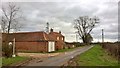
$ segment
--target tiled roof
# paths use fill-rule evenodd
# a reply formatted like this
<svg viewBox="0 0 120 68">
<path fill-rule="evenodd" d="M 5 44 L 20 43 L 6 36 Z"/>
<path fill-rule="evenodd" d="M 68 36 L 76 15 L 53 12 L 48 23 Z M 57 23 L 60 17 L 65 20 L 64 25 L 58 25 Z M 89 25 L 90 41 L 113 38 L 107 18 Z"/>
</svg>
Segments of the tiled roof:
<svg viewBox="0 0 120 68">
<path fill-rule="evenodd" d="M 10 34 L 9 39 L 12 40 L 14 38 L 16 38 L 16 41 L 21 41 L 19 42 L 26 41 L 55 41 L 53 38 L 44 32 L 20 32 L 18 33 L 10 33 L 9 36 Z M 2 38 L 4 42 L 5 40 L 6 34 L 4 34 L 6 33 L 2 34 Z"/>
<path fill-rule="evenodd" d="M 49 34 L 56 36 L 58 36 L 65 37 L 63 35 L 57 32 L 50 32 Z"/>
<path fill-rule="evenodd" d="M 49 34 L 53 39 L 54 37 L 54 40 L 59 41 L 59 44 L 65 44 L 64 41 L 58 40 L 57 39 L 57 37 L 64 37 L 61 33 L 55 32 L 50 32 Z"/>
</svg>

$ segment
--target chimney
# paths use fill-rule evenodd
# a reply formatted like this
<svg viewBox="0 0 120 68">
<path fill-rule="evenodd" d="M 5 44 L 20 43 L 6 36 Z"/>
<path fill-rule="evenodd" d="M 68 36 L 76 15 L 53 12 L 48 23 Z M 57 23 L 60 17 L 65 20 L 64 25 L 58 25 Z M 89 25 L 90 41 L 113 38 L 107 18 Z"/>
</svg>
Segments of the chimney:
<svg viewBox="0 0 120 68">
<path fill-rule="evenodd" d="M 53 29 L 51 27 L 50 32 L 53 32 Z"/>
<path fill-rule="evenodd" d="M 58 32 L 61 34 L 61 31 Z"/>
</svg>

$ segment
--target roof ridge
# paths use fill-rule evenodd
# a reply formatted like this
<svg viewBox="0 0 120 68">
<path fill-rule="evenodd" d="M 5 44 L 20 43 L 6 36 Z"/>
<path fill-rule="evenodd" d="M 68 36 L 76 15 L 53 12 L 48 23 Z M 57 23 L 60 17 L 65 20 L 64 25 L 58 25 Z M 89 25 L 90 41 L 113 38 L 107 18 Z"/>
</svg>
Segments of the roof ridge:
<svg viewBox="0 0 120 68">
<path fill-rule="evenodd" d="M 56 32 L 51 32 L 51 34 L 62 36 L 64 36 L 60 33 Z"/>
<path fill-rule="evenodd" d="M 43 32 L 44 34 L 44 31 L 35 31 L 31 32 L 21 32 L 11 33 L 9 34 L 14 34 L 25 33 L 36 33 Z"/>
</svg>

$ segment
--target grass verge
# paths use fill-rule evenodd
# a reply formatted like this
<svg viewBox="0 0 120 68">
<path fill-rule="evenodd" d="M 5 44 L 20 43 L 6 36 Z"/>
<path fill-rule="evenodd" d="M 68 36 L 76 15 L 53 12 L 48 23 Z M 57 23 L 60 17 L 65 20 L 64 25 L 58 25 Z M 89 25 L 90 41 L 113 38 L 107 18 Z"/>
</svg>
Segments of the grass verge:
<svg viewBox="0 0 120 68">
<path fill-rule="evenodd" d="M 8 66 L 12 64 L 16 64 L 24 61 L 28 59 L 27 57 L 23 57 L 15 56 L 17 57 L 12 58 L 14 57 L 10 58 L 2 58 L 2 66 Z"/>
<path fill-rule="evenodd" d="M 102 49 L 103 48 L 99 45 L 95 45 L 94 47 L 84 53 L 83 53 L 80 55 L 79 55 L 74 59 L 78 66 L 117 66 L 118 64 L 118 60 L 115 58 L 107 54 L 108 53 L 104 51 L 106 50 Z"/>
</svg>

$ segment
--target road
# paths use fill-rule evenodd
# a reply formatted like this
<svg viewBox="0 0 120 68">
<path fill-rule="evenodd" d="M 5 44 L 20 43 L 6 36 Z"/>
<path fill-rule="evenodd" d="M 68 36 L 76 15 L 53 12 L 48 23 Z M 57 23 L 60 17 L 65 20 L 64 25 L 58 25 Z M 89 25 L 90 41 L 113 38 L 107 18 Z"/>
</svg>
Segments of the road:
<svg viewBox="0 0 120 68">
<path fill-rule="evenodd" d="M 66 52 L 63 54 L 58 56 L 50 57 L 45 59 L 39 60 L 37 60 L 34 62 L 27 63 L 25 66 L 61 66 L 71 59 L 72 58 L 76 57 L 75 56 L 80 54 L 88 50 L 94 46 L 83 46 L 85 47 L 80 47 L 75 49 L 75 50 L 67 52 Z"/>
</svg>

